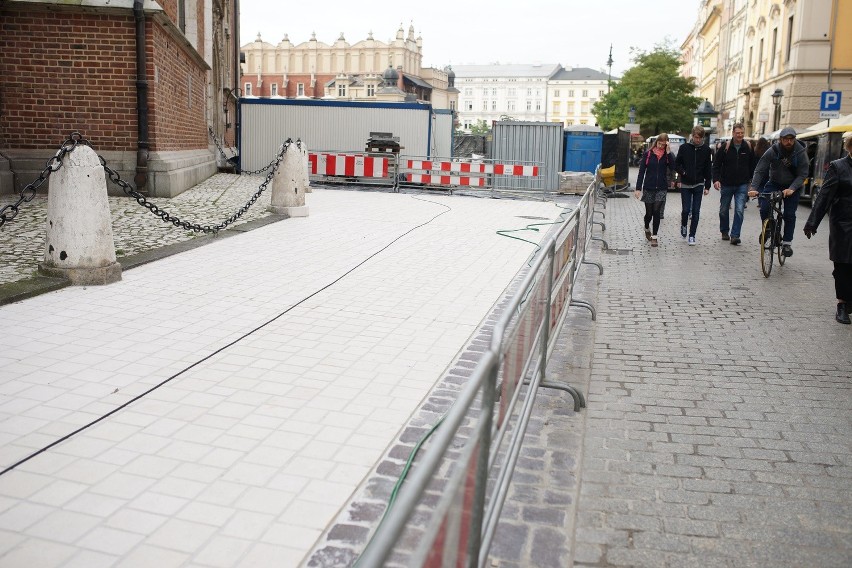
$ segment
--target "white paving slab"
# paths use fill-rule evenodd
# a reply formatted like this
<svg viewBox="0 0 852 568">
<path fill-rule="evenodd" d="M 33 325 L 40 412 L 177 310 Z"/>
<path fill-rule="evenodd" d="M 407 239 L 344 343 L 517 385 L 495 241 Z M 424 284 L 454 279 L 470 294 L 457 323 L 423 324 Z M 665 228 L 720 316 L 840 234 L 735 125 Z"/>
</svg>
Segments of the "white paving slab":
<svg viewBox="0 0 852 568">
<path fill-rule="evenodd" d="M 556 217 L 560 210 L 551 203 L 321 190 L 309 195 L 310 217 L 291 219 L 128 271 L 121 282 L 104 287 L 70 288 L 0 308 L 0 333 L 6 339 L 0 374 L 0 467 L 4 468 L 83 427 L 81 431 L 0 477 L 0 566 L 49 566 L 99 565 L 296 566 L 358 486 L 534 250 L 532 245 L 497 235 L 496 230 L 521 228 L 530 221 L 519 216 Z M 539 240 L 543 233 L 525 232 L 524 239 Z"/>
</svg>

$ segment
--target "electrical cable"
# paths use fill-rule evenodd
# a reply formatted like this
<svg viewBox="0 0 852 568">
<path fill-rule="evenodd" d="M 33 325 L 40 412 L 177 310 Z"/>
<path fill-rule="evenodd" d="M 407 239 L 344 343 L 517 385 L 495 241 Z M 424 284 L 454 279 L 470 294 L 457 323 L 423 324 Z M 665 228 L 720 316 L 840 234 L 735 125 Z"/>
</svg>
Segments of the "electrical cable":
<svg viewBox="0 0 852 568">
<path fill-rule="evenodd" d="M 383 247 L 370 255 L 331 282 L 298 301 L 280 313 L 253 329 L 202 358 L 105 414 L 67 434 L 0 471 L 0 477 L 30 460 L 108 418 L 190 370 L 231 347 L 272 323 L 303 303 L 334 285 L 404 237 L 416 230 L 430 223 L 452 209 L 448 205 L 422 199 L 418 200 L 424 201 L 445 207 L 445 210 L 425 222 L 415 226 L 395 238 Z"/>
</svg>

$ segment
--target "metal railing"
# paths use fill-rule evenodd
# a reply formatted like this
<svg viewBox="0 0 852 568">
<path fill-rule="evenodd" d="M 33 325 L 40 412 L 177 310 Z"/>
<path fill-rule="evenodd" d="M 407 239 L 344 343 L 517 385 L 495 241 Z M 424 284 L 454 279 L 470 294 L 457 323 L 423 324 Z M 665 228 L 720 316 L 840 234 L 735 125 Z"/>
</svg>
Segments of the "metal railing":
<svg viewBox="0 0 852 568">
<path fill-rule="evenodd" d="M 358 559 L 357 567 L 401 566 L 414 567 L 456 566 L 487 567 L 489 553 L 539 387 L 559 388 L 572 394 L 575 412 L 586 405 L 582 394 L 570 385 L 545 381 L 545 368 L 570 305 L 586 307 L 595 319 L 594 305 L 572 298 L 579 268 L 584 264 L 594 264 L 603 273 L 602 265 L 586 259 L 593 233 L 595 208 L 606 203 L 599 196 L 597 175 L 577 206 L 552 233 L 532 261 L 520 285 L 495 326 L 490 345 L 477 364 L 455 403 L 445 416 L 380 525 Z M 448 481 L 443 481 L 441 472 L 450 471 Z"/>
</svg>

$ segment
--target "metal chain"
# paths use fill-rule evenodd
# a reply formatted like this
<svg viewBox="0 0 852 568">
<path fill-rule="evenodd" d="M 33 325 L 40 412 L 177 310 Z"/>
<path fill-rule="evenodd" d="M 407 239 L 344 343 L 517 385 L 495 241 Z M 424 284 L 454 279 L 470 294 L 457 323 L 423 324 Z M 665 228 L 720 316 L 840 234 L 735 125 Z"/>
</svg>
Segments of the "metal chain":
<svg viewBox="0 0 852 568">
<path fill-rule="evenodd" d="M 220 142 L 213 131 L 212 126 L 208 125 L 208 131 L 210 136 L 218 150 L 224 160 L 229 160 L 229 156 L 227 156 Z"/>
<path fill-rule="evenodd" d="M 19 199 L 14 204 L 10 204 L 0 208 L 0 227 L 15 218 L 22 203 L 27 203 L 31 201 L 35 198 L 37 189 L 46 181 L 50 174 L 60 169 L 64 165 L 62 161 L 67 154 L 71 152 L 81 143 L 86 143 L 79 132 L 74 131 L 70 134 L 69 138 L 64 141 L 53 157 L 47 160 L 45 167 L 36 179 L 21 190 L 19 194 Z"/>
<path fill-rule="evenodd" d="M 274 176 L 283 157 L 292 142 L 291 139 L 287 139 L 271 164 L 272 168 L 253 196 L 238 210 L 229 217 L 217 225 L 213 226 L 208 225 L 202 226 L 197 223 L 192 223 L 183 220 L 161 209 L 155 204 L 149 201 L 120 177 L 118 173 L 107 166 L 104 158 L 98 154 L 99 160 L 110 180 L 121 188 L 124 193 L 133 198 L 141 205 L 159 217 L 165 222 L 170 222 L 174 225 L 183 229 L 206 233 L 215 233 L 227 227 L 239 219 L 258 199 Z"/>
<path fill-rule="evenodd" d="M 276 157 L 267 165 L 257 170 L 240 170 L 240 175 L 255 175 L 263 173 L 275 164 L 277 157 Z M 225 153 L 211 126 L 208 125 L 209 134 L 221 155 L 226 161 L 230 159 Z M 234 148 L 235 156 L 237 151 Z M 299 147 L 301 148 L 299 139 Z"/>
</svg>

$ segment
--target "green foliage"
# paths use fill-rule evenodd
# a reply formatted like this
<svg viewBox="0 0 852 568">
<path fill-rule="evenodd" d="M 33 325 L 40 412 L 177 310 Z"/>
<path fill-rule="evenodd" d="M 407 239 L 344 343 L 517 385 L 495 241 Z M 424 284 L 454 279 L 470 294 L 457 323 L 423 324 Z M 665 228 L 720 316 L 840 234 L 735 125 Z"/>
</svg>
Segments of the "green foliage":
<svg viewBox="0 0 852 568">
<path fill-rule="evenodd" d="M 636 122 L 642 124 L 641 131 L 645 137 L 663 132 L 686 133 L 692 128 L 693 112 L 700 102 L 699 98 L 692 95 L 695 87 L 695 79 L 682 77 L 678 72 L 680 62 L 678 50 L 668 40 L 655 46 L 652 52 L 633 50 L 634 66 L 627 70 L 619 83 L 593 107 L 593 113 L 605 131 L 627 123 L 630 106 L 636 106 Z"/>
<path fill-rule="evenodd" d="M 475 124 L 471 125 L 471 134 L 480 135 L 487 134 L 490 130 L 490 126 L 485 120 L 479 119 Z"/>
</svg>

